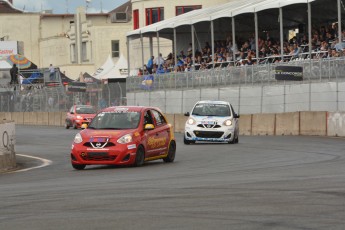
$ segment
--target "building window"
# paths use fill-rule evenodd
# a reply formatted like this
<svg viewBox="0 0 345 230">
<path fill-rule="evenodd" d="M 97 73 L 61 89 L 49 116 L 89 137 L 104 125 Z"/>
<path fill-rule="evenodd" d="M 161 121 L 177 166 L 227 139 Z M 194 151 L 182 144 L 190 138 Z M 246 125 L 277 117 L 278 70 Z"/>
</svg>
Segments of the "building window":
<svg viewBox="0 0 345 230">
<path fill-rule="evenodd" d="M 119 47 L 119 40 L 113 40 L 112 42 L 111 40 L 112 50 L 112 57 L 114 57 L 112 58 L 119 57 L 120 52 Z"/>
<path fill-rule="evenodd" d="M 159 7 L 157 8 L 150 8 L 146 9 L 146 25 L 150 25 L 157 22 L 164 20 L 164 9 L 163 7 Z"/>
<path fill-rule="evenodd" d="M 203 7 L 200 5 L 194 5 L 190 6 L 176 6 L 176 16 L 192 11 L 197 9 L 201 9 Z"/>
<path fill-rule="evenodd" d="M 83 62 L 88 61 L 87 54 L 87 42 L 82 42 L 82 60 Z"/>
<path fill-rule="evenodd" d="M 133 28 L 134 30 L 139 28 L 139 10 L 134 10 L 133 13 Z"/>
<path fill-rule="evenodd" d="M 71 44 L 70 47 L 70 55 L 71 63 L 75 63 L 76 61 L 76 46 L 75 44 Z"/>
</svg>

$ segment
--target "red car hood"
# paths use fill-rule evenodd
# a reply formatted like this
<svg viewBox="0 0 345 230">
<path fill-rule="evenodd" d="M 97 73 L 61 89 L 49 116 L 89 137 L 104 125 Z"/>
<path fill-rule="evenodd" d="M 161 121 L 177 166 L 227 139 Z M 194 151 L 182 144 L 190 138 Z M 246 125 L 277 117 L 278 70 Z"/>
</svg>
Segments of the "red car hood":
<svg viewBox="0 0 345 230">
<path fill-rule="evenodd" d="M 82 135 L 83 139 L 85 138 L 89 138 L 104 137 L 111 139 L 117 139 L 120 137 L 129 133 L 134 130 L 97 130 L 89 129 L 85 129 L 79 133 Z"/>
<path fill-rule="evenodd" d="M 91 119 L 95 117 L 96 114 L 76 114 L 85 118 L 91 118 Z"/>
</svg>

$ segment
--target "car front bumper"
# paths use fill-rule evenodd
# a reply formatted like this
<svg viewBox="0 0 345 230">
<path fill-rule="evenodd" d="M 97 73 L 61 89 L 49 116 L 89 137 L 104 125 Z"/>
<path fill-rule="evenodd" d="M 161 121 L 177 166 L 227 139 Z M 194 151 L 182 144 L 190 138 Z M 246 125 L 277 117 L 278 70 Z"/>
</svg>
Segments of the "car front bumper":
<svg viewBox="0 0 345 230">
<path fill-rule="evenodd" d="M 71 164 L 98 165 L 130 165 L 134 163 L 136 155 L 137 145 L 133 143 L 127 144 L 119 144 L 115 146 L 106 148 L 96 148 L 86 147 L 82 144 L 77 144 L 73 143 L 71 151 Z"/>
<path fill-rule="evenodd" d="M 190 125 L 186 125 L 184 136 L 185 134 L 185 139 L 191 141 L 197 141 L 218 142 L 226 142 L 233 141 L 235 137 L 235 131 L 234 127 L 230 126 L 231 127 L 227 127 L 221 126 L 223 127 L 215 129 L 213 128 L 205 128 L 201 129 L 195 126 Z"/>
</svg>

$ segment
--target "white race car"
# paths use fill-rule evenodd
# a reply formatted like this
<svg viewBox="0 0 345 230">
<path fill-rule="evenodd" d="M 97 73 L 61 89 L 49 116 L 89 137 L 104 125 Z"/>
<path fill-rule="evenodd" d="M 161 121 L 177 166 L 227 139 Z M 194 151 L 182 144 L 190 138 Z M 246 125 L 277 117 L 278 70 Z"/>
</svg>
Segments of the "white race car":
<svg viewBox="0 0 345 230">
<path fill-rule="evenodd" d="M 234 112 L 234 110 L 230 103 L 225 101 L 198 101 L 194 106 L 191 112 L 188 112 L 183 115 L 189 116 L 186 122 L 185 126 L 184 137 L 184 144 L 196 143 L 196 141 L 217 142 L 226 142 L 231 144 L 238 143 L 239 137 L 239 123 L 238 119 L 240 116 Z"/>
</svg>

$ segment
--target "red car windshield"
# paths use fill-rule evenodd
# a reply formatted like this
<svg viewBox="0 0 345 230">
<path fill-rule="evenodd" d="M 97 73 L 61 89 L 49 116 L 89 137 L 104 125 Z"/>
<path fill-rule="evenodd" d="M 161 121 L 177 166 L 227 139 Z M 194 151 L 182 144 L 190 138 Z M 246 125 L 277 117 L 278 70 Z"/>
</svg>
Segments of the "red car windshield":
<svg viewBox="0 0 345 230">
<path fill-rule="evenodd" d="M 79 114 L 95 114 L 96 112 L 96 110 L 92 107 L 76 107 L 76 113 Z"/>
<path fill-rule="evenodd" d="M 88 128 L 93 129 L 134 129 L 138 127 L 140 119 L 140 112 L 134 112 L 126 111 L 124 112 L 102 112 L 98 114 L 97 115 L 92 121 L 88 127 Z"/>
</svg>

